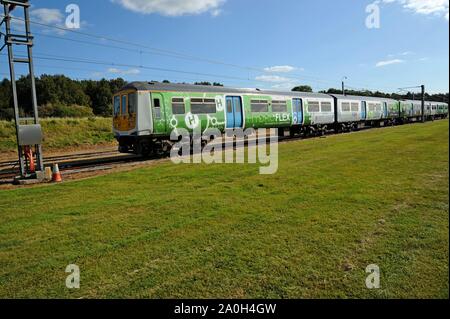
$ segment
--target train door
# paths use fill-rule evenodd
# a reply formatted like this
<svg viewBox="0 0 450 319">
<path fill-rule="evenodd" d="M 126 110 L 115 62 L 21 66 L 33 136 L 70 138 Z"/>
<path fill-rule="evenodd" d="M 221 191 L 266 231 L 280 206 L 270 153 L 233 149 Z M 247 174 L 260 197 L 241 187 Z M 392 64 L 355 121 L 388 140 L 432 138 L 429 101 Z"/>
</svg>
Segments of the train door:
<svg viewBox="0 0 450 319">
<path fill-rule="evenodd" d="M 158 93 L 152 93 L 151 96 L 151 101 L 154 127 L 156 132 L 159 133 L 166 133 L 166 118 L 165 113 L 164 100 L 162 94 Z"/>
<path fill-rule="evenodd" d="M 366 120 L 366 111 L 367 105 L 366 101 L 362 101 L 361 106 L 361 120 Z"/>
<path fill-rule="evenodd" d="M 125 94 L 121 95 L 121 106 L 120 111 L 119 130 L 122 131 L 126 131 L 127 114 L 128 110 L 128 101 L 127 96 L 128 95 Z"/>
<path fill-rule="evenodd" d="M 295 125 L 299 125 L 303 124 L 303 110 L 302 99 L 296 98 L 294 99 L 293 100 L 293 124 Z"/>
<path fill-rule="evenodd" d="M 226 99 L 226 121 L 227 125 L 226 127 L 230 129 L 235 128 L 239 128 L 243 127 L 243 113 L 242 102 L 241 97 L 233 96 L 227 96 Z"/>
<path fill-rule="evenodd" d="M 388 116 L 388 106 L 387 102 L 384 102 L 383 105 L 384 114 L 384 118 L 387 118 Z"/>
</svg>

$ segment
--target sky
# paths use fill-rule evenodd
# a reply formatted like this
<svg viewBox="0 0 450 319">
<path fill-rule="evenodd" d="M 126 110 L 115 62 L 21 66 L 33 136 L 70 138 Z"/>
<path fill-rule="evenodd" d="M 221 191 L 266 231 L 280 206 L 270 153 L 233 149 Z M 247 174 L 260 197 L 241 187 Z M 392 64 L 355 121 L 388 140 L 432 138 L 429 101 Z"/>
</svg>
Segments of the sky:
<svg viewBox="0 0 450 319">
<path fill-rule="evenodd" d="M 128 81 L 166 80 L 191 83 L 198 81 L 219 82 L 231 87 L 288 90 L 297 85 L 311 85 L 315 91 L 340 87 L 344 78 L 347 88 L 400 92 L 399 88 L 412 87 L 425 84 L 428 93 L 449 92 L 449 0 L 381 0 L 377 1 L 353 0 L 115 0 L 31 0 L 32 31 L 35 35 L 35 74 L 61 74 L 78 79 L 123 78 Z M 63 30 L 77 25 L 66 24 L 67 17 L 74 22 L 66 11 L 71 4 L 77 5 L 80 11 L 80 29 Z M 8 73 L 6 56 L 0 54 L 0 76 L 5 77 Z M 21 29 L 20 20 L 15 20 L 12 26 Z M 14 10 L 13 14 L 20 18 L 20 12 Z M 43 24 L 57 27 L 51 29 Z M 19 74 L 25 70 L 18 69 Z"/>
</svg>

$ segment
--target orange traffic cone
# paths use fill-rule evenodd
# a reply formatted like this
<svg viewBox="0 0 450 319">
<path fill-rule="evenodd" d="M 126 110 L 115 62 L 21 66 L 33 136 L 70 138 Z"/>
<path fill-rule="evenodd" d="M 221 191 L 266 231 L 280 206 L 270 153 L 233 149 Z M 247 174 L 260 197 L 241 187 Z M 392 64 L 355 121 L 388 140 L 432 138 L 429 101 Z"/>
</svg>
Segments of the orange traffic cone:
<svg viewBox="0 0 450 319">
<path fill-rule="evenodd" d="M 60 173 L 58 164 L 54 164 L 53 168 L 52 177 L 52 181 L 55 182 L 62 182 L 62 178 L 61 173 Z"/>
</svg>

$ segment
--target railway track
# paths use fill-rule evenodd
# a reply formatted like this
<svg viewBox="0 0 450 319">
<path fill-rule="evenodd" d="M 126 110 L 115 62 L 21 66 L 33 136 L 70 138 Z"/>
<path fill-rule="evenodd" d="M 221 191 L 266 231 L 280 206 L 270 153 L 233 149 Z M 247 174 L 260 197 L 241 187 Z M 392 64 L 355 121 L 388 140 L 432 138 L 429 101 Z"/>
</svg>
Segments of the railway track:
<svg viewBox="0 0 450 319">
<path fill-rule="evenodd" d="M 58 164 L 62 174 L 67 175 L 79 173 L 106 170 L 118 167 L 124 164 L 147 162 L 168 158 L 168 154 L 159 156 L 147 157 L 131 154 L 120 154 L 116 151 L 103 151 L 98 152 L 71 154 L 66 156 L 56 156 L 45 158 L 45 166 L 50 167 L 54 164 Z M 0 184 L 6 184 L 11 183 L 14 178 L 18 175 L 19 171 L 13 166 L 18 164 L 14 161 L 5 161 L 0 163 Z M 278 142 L 282 143 L 315 138 L 323 138 L 341 133 L 330 132 L 323 136 L 290 136 L 278 137 Z M 361 128 L 360 132 L 374 128 L 372 127 Z M 229 146 L 231 142 L 221 144 L 224 147 Z M 269 136 L 265 142 L 271 143 Z M 248 145 L 246 140 L 243 147 Z M 234 150 L 237 146 L 233 144 Z"/>
<path fill-rule="evenodd" d="M 87 170 L 85 171 L 100 169 L 100 165 L 126 163 L 126 162 L 142 160 L 143 158 L 137 155 L 125 154 L 119 154 L 116 152 L 109 151 L 107 152 L 98 152 L 78 154 L 74 154 L 67 156 L 61 156 L 49 157 L 45 159 L 45 167 L 51 167 L 55 164 L 59 164 L 58 165 L 62 174 L 73 173 L 80 171 Z M 17 166 L 17 162 L 10 162 L 7 161 L 0 163 L 0 182 L 6 183 L 10 180 L 14 179 L 19 173 Z"/>
<path fill-rule="evenodd" d="M 140 162 L 156 160 L 168 157 L 168 154 L 159 156 L 145 157 L 132 154 L 120 154 L 116 151 L 106 151 L 102 152 L 97 152 L 73 154 L 65 156 L 55 156 L 45 158 L 45 167 L 51 167 L 55 164 L 58 164 L 60 170 L 63 175 L 93 171 L 97 171 L 110 169 L 120 165 L 132 162 Z M 4 161 L 0 163 L 0 184 L 6 184 L 11 182 L 19 173 L 17 161 Z M 279 137 L 279 141 L 291 141 L 300 139 L 304 139 L 304 137 Z M 231 141 L 227 143 L 223 143 L 223 147 L 231 145 Z M 267 138 L 267 142 L 270 142 L 270 138 Z M 247 140 L 244 145 L 247 146 Z M 233 142 L 234 149 L 236 147 Z"/>
<path fill-rule="evenodd" d="M 45 160 L 52 163 L 54 162 L 65 161 L 73 159 L 86 158 L 93 158 L 101 156 L 112 156 L 117 154 L 117 151 L 113 150 L 109 151 L 94 152 L 84 153 L 80 153 L 65 155 L 46 157 Z M 15 160 L 13 161 L 0 161 L 0 170 L 4 168 L 17 166 L 19 161 Z"/>
</svg>

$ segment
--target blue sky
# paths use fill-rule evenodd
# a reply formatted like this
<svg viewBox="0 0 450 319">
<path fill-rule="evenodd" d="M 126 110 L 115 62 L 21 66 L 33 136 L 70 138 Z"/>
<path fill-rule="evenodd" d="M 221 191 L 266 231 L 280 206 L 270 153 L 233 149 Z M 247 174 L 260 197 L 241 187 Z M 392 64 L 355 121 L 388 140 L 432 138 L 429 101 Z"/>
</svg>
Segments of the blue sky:
<svg viewBox="0 0 450 319">
<path fill-rule="evenodd" d="M 425 84 L 428 92 L 447 92 L 449 85 L 449 42 L 448 0 L 381 0 L 375 2 L 380 11 L 380 28 L 366 28 L 366 20 L 370 13 L 365 8 L 374 1 L 354 0 L 158 0 L 82 0 L 74 1 L 48 0 L 32 1 L 32 21 L 65 27 L 66 6 L 73 2 L 80 7 L 81 32 L 99 35 L 142 45 L 132 46 L 32 24 L 35 37 L 36 74 L 61 74 L 80 79 L 91 79 L 122 77 L 128 80 L 169 80 L 174 82 L 217 81 L 229 86 L 285 89 L 300 84 L 310 84 L 315 91 L 340 86 L 340 81 L 346 75 L 348 87 L 395 92 L 398 88 Z M 66 62 L 39 58 L 48 55 L 93 60 L 104 64 Z M 0 72 L 3 77 L 7 72 L 6 57 L 0 55 Z M 63 39 L 87 41 L 101 44 L 97 46 Z M 123 47 L 131 50 L 107 47 L 101 45 Z"/>
</svg>

